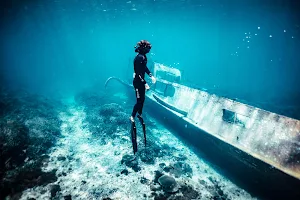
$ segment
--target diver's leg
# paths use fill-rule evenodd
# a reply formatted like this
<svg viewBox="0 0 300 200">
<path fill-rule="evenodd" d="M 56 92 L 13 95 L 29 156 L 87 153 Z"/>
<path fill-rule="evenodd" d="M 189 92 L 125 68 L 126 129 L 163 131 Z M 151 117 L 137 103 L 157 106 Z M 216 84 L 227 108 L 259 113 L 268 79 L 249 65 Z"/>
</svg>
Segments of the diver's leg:
<svg viewBox="0 0 300 200">
<path fill-rule="evenodd" d="M 140 88 L 142 88 L 138 85 L 134 85 L 135 89 L 136 97 L 137 101 L 133 109 L 132 114 L 130 118 L 131 120 L 131 135 L 133 148 L 134 154 L 137 152 L 137 135 L 136 126 L 134 120 L 135 117 L 137 112 L 140 110 L 141 104 Z"/>
<path fill-rule="evenodd" d="M 137 112 L 139 112 L 140 113 L 142 109 L 144 101 L 145 98 L 143 92 L 144 94 L 143 87 L 144 89 L 144 85 L 142 84 L 135 87 L 136 98 L 137 100 L 135 105 L 133 109 L 132 115 L 131 115 L 134 119 L 135 117 Z"/>
<path fill-rule="evenodd" d="M 136 97 L 136 104 L 135 104 L 130 118 L 132 123 L 133 121 L 134 123 L 134 119 L 136 115 L 136 114 L 138 111 L 139 109 L 140 111 L 140 90 L 139 92 L 140 87 L 137 87 L 135 83 L 134 86 Z"/>
<path fill-rule="evenodd" d="M 139 94 L 140 100 L 140 104 L 138 112 L 141 117 L 143 109 L 145 98 L 145 88 L 143 84 L 143 87 L 139 88 Z"/>
</svg>

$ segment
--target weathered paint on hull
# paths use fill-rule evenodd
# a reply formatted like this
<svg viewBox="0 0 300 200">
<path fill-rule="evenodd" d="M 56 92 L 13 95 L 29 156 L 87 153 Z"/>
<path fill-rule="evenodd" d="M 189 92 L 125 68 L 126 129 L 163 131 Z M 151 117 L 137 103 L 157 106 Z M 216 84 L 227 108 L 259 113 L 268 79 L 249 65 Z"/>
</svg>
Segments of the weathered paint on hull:
<svg viewBox="0 0 300 200">
<path fill-rule="evenodd" d="M 272 113 L 231 100 L 181 85 L 167 82 L 162 80 L 157 80 L 176 88 L 173 96 L 164 97 L 161 93 L 149 90 L 146 94 L 147 98 L 144 109 L 166 123 L 180 137 L 204 154 L 205 158 L 224 172 L 237 184 L 253 194 L 266 199 L 300 199 L 300 184 L 299 161 L 300 163 L 298 148 L 300 124 L 298 120 L 293 119 Z M 232 123 L 228 123 L 224 118 L 224 109 L 238 114 Z M 161 104 L 153 95 L 155 95 L 161 100 L 170 105 L 169 108 Z M 132 85 L 119 81 L 123 84 L 132 92 Z M 174 111 L 173 106 L 179 110 L 187 112 L 187 115 Z M 243 123 L 236 120 L 240 116 L 245 116 L 245 118 L 240 118 Z M 292 159 L 290 159 L 291 153 L 297 155 Z M 168 93 L 166 89 L 163 93 Z"/>
<path fill-rule="evenodd" d="M 242 150 L 207 132 L 202 129 L 187 118 L 164 106 L 159 103 L 150 95 L 154 94 L 150 92 L 147 95 L 148 98 L 146 102 L 145 109 L 157 118 L 164 122 L 181 138 L 186 141 L 199 151 L 204 154 L 205 158 L 223 172 L 235 183 L 257 197 L 265 199 L 299 199 L 300 195 L 300 180 L 290 175 L 260 159 Z"/>
<path fill-rule="evenodd" d="M 175 88 L 174 93 L 172 97 L 160 97 L 163 101 L 175 107 L 180 110 L 184 110 L 188 113 L 184 120 L 188 121 L 203 130 L 247 153 L 295 177 L 300 179 L 300 121 L 260 109 L 225 98 L 210 94 L 206 92 L 180 85 L 163 81 L 166 84 Z"/>
</svg>

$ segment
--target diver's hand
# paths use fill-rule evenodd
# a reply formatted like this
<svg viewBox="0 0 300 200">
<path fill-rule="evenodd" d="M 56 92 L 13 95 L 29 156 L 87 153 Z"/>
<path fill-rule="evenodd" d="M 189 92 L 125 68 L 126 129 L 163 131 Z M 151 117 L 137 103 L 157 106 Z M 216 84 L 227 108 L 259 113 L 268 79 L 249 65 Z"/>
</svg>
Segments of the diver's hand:
<svg viewBox="0 0 300 200">
<path fill-rule="evenodd" d="M 155 84 L 156 82 L 156 78 L 153 76 L 151 76 L 152 83 Z"/>
<path fill-rule="evenodd" d="M 149 86 L 146 82 L 145 87 L 145 89 L 148 90 L 151 88 Z"/>
</svg>

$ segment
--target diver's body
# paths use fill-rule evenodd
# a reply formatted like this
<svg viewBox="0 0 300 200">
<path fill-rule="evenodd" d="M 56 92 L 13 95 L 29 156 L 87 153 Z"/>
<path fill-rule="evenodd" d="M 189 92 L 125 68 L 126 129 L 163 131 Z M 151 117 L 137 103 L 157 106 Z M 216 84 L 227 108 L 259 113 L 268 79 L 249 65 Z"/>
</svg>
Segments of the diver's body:
<svg viewBox="0 0 300 200">
<path fill-rule="evenodd" d="M 135 90 L 136 98 L 136 103 L 134 106 L 131 117 L 130 118 L 132 126 L 131 127 L 131 136 L 134 155 L 137 151 L 137 136 L 135 122 L 134 120 L 137 113 L 138 113 L 138 117 L 140 122 L 141 122 L 143 129 L 145 145 L 146 145 L 146 127 L 144 121 L 142 117 L 142 112 L 145 99 L 145 94 L 146 90 L 150 89 L 149 85 L 147 83 L 144 78 L 145 77 L 145 73 L 147 73 L 152 80 L 153 84 L 154 82 L 155 84 L 156 80 L 149 70 L 147 66 L 147 59 L 146 54 L 149 53 L 150 49 L 151 49 L 151 45 L 148 41 L 142 40 L 137 44 L 135 51 L 136 52 L 138 53 L 134 60 L 134 66 L 133 85 Z"/>
<path fill-rule="evenodd" d="M 147 73 L 152 80 L 154 84 L 156 80 L 149 70 L 147 66 L 147 59 L 146 54 L 149 53 L 149 52 L 151 48 L 151 44 L 148 42 L 144 40 L 143 40 L 138 43 L 138 44 L 135 51 L 138 53 L 134 60 L 134 68 L 133 85 L 135 90 L 136 98 L 136 103 L 134 106 L 131 117 L 130 118 L 133 123 L 137 112 L 140 118 L 141 117 L 144 103 L 145 99 L 145 92 L 148 88 L 149 90 L 149 85 L 147 83 L 144 78 L 145 77 L 145 73 Z"/>
</svg>

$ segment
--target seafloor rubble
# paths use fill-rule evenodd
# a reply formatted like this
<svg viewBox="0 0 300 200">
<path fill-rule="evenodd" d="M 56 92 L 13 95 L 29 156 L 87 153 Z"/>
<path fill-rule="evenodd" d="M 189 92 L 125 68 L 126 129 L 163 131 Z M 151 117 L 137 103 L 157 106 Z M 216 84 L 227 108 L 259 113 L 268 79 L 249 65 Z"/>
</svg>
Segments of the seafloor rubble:
<svg viewBox="0 0 300 200">
<path fill-rule="evenodd" d="M 21 91 L 9 92 L 2 89 L 0 93 L 0 162 L 1 168 L 0 199 L 22 199 L 26 200 L 43 199 L 153 199 L 252 199 L 251 195 L 235 185 L 220 174 L 198 156 L 185 144 L 177 138 L 162 125 L 145 113 L 144 117 L 147 125 L 147 146 L 145 146 L 140 124 L 138 122 L 138 151 L 136 159 L 133 159 L 133 153 L 129 131 L 130 129 L 129 116 L 134 102 L 123 94 L 110 95 L 106 93 L 86 91 L 79 94 L 73 98 L 56 101 Z"/>
<path fill-rule="evenodd" d="M 133 153 L 129 131 L 130 129 L 129 116 L 134 102 L 121 93 L 111 96 L 102 92 L 85 92 L 77 95 L 74 99 L 70 98 L 65 101 L 67 108 L 58 114 L 61 121 L 60 131 L 62 136 L 57 141 L 56 145 L 52 147 L 47 164 L 43 165 L 42 171 L 47 173 L 55 171 L 57 179 L 54 183 L 30 188 L 24 191 L 20 199 L 123 199 L 183 199 L 252 199 L 251 195 L 235 185 L 217 172 L 179 140 L 164 127 L 145 113 L 144 117 L 147 125 L 147 144 L 145 148 L 143 135 L 138 122 L 138 149 L 137 158 L 133 160 Z"/>
<path fill-rule="evenodd" d="M 49 159 L 48 151 L 55 143 L 60 136 L 60 125 L 61 121 L 58 117 L 58 110 L 64 110 L 60 103 L 40 96 L 29 94 L 23 91 L 7 91 L 2 88 L 0 92 L 0 199 L 4 199 L 7 195 L 11 199 L 18 199 L 23 190 L 40 185 L 46 185 L 51 182 L 55 182 L 57 178 L 54 170 L 45 172 L 40 169 Z"/>
</svg>

